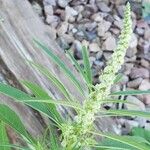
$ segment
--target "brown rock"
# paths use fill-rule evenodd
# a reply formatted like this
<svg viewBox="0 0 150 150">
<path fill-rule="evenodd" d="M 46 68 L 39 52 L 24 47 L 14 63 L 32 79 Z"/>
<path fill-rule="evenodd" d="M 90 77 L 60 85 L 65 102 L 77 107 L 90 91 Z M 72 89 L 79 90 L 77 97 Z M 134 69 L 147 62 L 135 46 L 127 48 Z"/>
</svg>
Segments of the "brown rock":
<svg viewBox="0 0 150 150">
<path fill-rule="evenodd" d="M 89 46 L 90 53 L 91 52 L 97 52 L 101 51 L 101 50 L 98 44 L 96 43 L 91 43 Z"/>
<path fill-rule="evenodd" d="M 139 78 L 135 79 L 131 81 L 128 82 L 127 85 L 129 88 L 138 88 L 141 83 L 143 79 L 144 78 Z"/>
<path fill-rule="evenodd" d="M 149 78 L 150 77 L 150 73 L 149 73 L 148 69 L 144 68 L 136 68 L 136 67 L 132 69 L 130 75 L 131 79 L 135 79 L 140 77 L 143 78 Z"/>
<path fill-rule="evenodd" d="M 103 48 L 104 50 L 113 51 L 116 47 L 116 41 L 114 37 L 113 36 L 109 36 L 104 42 L 103 44 Z"/>
</svg>

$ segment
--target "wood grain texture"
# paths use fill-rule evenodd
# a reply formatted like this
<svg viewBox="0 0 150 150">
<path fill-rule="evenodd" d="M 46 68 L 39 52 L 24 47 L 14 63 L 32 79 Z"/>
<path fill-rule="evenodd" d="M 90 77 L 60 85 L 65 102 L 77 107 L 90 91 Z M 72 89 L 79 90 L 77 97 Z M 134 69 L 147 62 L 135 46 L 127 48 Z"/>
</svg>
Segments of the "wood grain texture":
<svg viewBox="0 0 150 150">
<path fill-rule="evenodd" d="M 56 43 L 51 35 L 51 29 L 45 25 L 35 13 L 34 13 L 30 4 L 27 0 L 0 0 L 0 16 L 4 21 L 0 25 L 0 56 L 2 60 L 11 73 L 17 81 L 22 80 L 28 80 L 38 84 L 44 88 L 47 92 L 55 98 L 60 99 L 64 97 L 51 82 L 50 82 L 37 71 L 35 69 L 28 65 L 27 60 L 33 61 L 40 64 L 46 66 L 49 70 L 55 74 L 57 78 L 61 80 L 68 89 L 75 97 L 81 101 L 84 99 L 77 91 L 75 86 L 69 82 L 68 83 L 68 78 L 64 75 L 57 65 L 52 62 L 42 51 L 36 48 L 32 41 L 33 38 L 35 37 L 46 43 L 53 53 L 55 53 L 58 57 L 64 61 L 64 62 L 82 84 L 84 86 L 84 90 L 87 91 L 84 83 L 81 79 L 80 76 L 71 63 L 67 58 L 62 50 Z M 7 98 L 3 98 L 3 102 L 13 108 L 20 116 L 25 123 L 26 119 L 24 116 L 28 111 L 29 118 L 33 117 L 34 123 L 33 123 L 32 119 L 28 119 L 26 124 L 25 124 L 28 130 L 31 130 L 30 125 L 32 124 L 36 124 L 37 121 L 28 107 L 15 103 Z M 59 108 L 59 110 L 64 117 L 69 114 L 71 117 L 72 113 L 69 109 Z M 41 123 L 39 123 L 39 127 L 35 127 L 33 133 L 39 133 L 41 127 Z M 107 123 L 104 124 L 103 128 L 107 128 L 108 123 L 110 127 L 109 121 L 110 119 L 112 124 L 112 120 L 109 118 Z M 112 126 L 112 128 L 107 130 L 114 131 Z"/>
</svg>

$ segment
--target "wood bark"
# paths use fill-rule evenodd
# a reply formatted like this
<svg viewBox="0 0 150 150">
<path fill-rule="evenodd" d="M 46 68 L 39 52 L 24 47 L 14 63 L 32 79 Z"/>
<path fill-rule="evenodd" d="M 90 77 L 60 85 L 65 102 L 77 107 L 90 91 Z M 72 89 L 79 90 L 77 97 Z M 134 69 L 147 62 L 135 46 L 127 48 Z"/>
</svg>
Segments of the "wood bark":
<svg viewBox="0 0 150 150">
<path fill-rule="evenodd" d="M 37 63 L 41 64 L 47 67 L 50 71 L 54 73 L 58 79 L 60 79 L 72 94 L 78 99 L 82 101 L 83 97 L 77 91 L 75 86 L 69 82 L 67 77 L 62 72 L 57 65 L 52 62 L 42 51 L 36 48 L 32 41 L 34 37 L 45 43 L 51 50 L 54 53 L 65 63 L 82 84 L 85 87 L 84 83 L 81 79 L 79 73 L 76 71 L 71 63 L 65 55 L 63 51 L 56 43 L 53 38 L 51 34 L 51 28 L 46 26 L 40 19 L 37 14 L 34 13 L 30 4 L 27 0 L 0 0 L 0 17 L 4 20 L 0 25 L 0 46 L 1 70 L 8 70 L 5 74 L 6 79 L 15 81 L 14 87 L 17 82 L 18 87 L 26 91 L 25 87 L 21 86 L 18 81 L 21 80 L 27 80 L 36 83 L 42 87 L 51 95 L 56 99 L 62 99 L 63 95 L 59 92 L 57 88 L 43 76 L 37 71 L 28 64 L 27 60 L 33 61 Z M 27 129 L 30 132 L 34 135 L 37 135 L 41 133 L 43 124 L 35 115 L 35 113 L 28 107 L 18 103 L 15 103 L 14 101 L 7 97 L 0 95 L 0 99 L 1 103 L 5 103 L 5 104 L 10 106 L 20 117 L 23 122 L 24 122 Z M 114 127 L 115 122 L 113 122 L 111 118 L 104 119 L 106 120 L 100 119 L 99 129 L 114 132 Z M 69 114 L 67 112 L 71 115 L 70 111 L 63 108 L 59 108 L 59 110 L 64 117 Z M 9 73 L 9 77 L 7 76 Z M 85 88 L 85 92 L 87 89 Z"/>
</svg>

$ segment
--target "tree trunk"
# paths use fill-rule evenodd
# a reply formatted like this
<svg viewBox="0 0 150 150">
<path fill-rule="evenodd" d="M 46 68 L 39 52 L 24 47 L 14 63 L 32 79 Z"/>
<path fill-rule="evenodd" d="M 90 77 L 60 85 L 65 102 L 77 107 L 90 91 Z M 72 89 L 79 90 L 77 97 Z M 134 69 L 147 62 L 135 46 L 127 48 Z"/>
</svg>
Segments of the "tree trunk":
<svg viewBox="0 0 150 150">
<path fill-rule="evenodd" d="M 29 65 L 28 66 L 27 60 L 33 61 L 40 64 L 46 66 L 49 70 L 55 74 L 57 78 L 61 80 L 61 81 L 76 98 L 82 101 L 83 97 L 77 91 L 75 86 L 69 82 L 67 77 L 61 71 L 56 64 L 55 64 L 40 50 L 36 48 L 32 41 L 34 37 L 38 39 L 48 45 L 52 52 L 60 58 L 69 68 L 78 79 L 79 79 L 84 87 L 85 84 L 81 79 L 79 74 L 74 68 L 70 61 L 67 58 L 64 53 L 61 49 L 56 43 L 51 35 L 51 28 L 46 26 L 35 13 L 34 13 L 30 4 L 27 0 L 0 0 L 0 17 L 2 18 L 3 22 L 0 23 L 0 59 L 1 57 L 0 65 L 1 71 L 5 76 L 6 80 L 14 86 L 28 92 L 30 92 L 19 84 L 19 80 L 27 80 L 36 83 L 41 86 L 45 90 L 56 99 L 62 99 L 63 95 L 59 92 L 57 88 L 43 76 L 37 71 Z M 43 129 L 43 121 L 37 118 L 36 113 L 30 108 L 19 103 L 16 103 L 9 98 L 5 96 L 0 95 L 0 102 L 4 103 L 10 107 L 19 115 L 21 119 L 24 123 L 28 131 L 34 135 L 39 135 Z M 103 130 L 114 132 L 114 127 L 115 122 L 108 118 L 104 120 L 100 119 L 98 127 Z M 63 116 L 67 115 L 67 111 L 71 117 L 72 113 L 67 109 L 63 108 L 59 108 L 59 110 Z M 87 90 L 85 87 L 85 91 Z"/>
</svg>

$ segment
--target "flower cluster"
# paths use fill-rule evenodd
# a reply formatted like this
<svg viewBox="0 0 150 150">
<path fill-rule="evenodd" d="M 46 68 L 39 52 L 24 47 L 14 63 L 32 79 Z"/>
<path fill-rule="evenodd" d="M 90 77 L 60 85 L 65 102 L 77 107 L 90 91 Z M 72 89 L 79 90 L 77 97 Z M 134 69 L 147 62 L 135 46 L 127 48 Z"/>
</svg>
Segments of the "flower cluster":
<svg viewBox="0 0 150 150">
<path fill-rule="evenodd" d="M 72 148 L 77 144 L 79 148 L 80 146 L 81 145 L 87 145 L 85 144 L 89 141 L 85 140 L 87 139 L 89 140 L 91 135 L 89 135 L 88 131 L 92 129 L 94 120 L 95 120 L 95 114 L 98 113 L 101 106 L 100 103 L 101 100 L 105 100 L 109 97 L 110 91 L 116 77 L 116 74 L 119 70 L 124 62 L 124 58 L 126 53 L 132 32 L 132 25 L 130 8 L 130 4 L 128 3 L 125 10 L 124 22 L 122 23 L 124 24 L 117 47 L 108 63 L 103 72 L 100 78 L 101 83 L 95 86 L 95 90 L 90 93 L 88 97 L 84 102 L 83 107 L 83 111 L 80 111 L 76 117 L 75 118 L 75 122 L 71 124 L 67 125 L 64 126 L 62 134 L 64 139 L 63 140 L 62 145 L 68 150 Z"/>
</svg>

